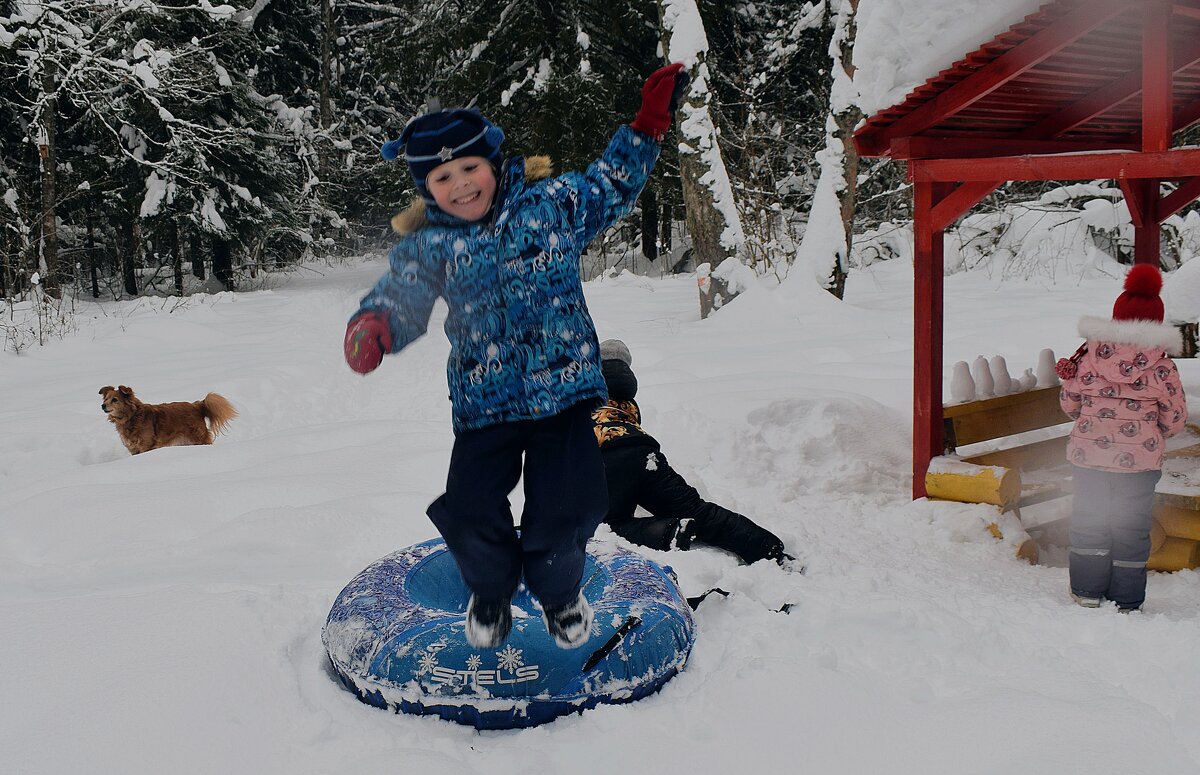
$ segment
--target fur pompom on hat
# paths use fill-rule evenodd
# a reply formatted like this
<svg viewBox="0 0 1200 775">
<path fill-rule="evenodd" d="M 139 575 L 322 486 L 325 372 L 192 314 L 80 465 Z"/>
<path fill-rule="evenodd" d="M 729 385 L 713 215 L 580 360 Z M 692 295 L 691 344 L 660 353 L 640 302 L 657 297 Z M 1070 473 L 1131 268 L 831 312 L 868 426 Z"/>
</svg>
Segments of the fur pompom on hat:
<svg viewBox="0 0 1200 775">
<path fill-rule="evenodd" d="M 504 132 L 472 108 L 441 109 L 433 102 L 428 112 L 415 117 L 408 122 L 399 138 L 385 143 L 380 150 L 385 160 L 396 160 L 402 151 L 415 185 L 422 198 L 429 204 L 434 203 L 426 186 L 426 177 L 433 169 L 450 160 L 464 157 L 477 156 L 485 158 L 498 169 L 501 161 L 500 147 L 504 139 Z"/>
<path fill-rule="evenodd" d="M 623 362 L 628 366 L 632 366 L 632 356 L 630 351 L 626 344 L 621 340 L 617 339 L 609 339 L 600 343 L 600 354 L 602 360 L 619 360 Z"/>
<path fill-rule="evenodd" d="M 1142 320 L 1161 323 L 1164 318 L 1164 306 L 1159 294 L 1163 284 L 1162 276 L 1158 268 L 1149 264 L 1137 264 L 1128 273 L 1124 282 L 1124 290 L 1114 303 L 1112 319 L 1116 321 Z"/>
</svg>

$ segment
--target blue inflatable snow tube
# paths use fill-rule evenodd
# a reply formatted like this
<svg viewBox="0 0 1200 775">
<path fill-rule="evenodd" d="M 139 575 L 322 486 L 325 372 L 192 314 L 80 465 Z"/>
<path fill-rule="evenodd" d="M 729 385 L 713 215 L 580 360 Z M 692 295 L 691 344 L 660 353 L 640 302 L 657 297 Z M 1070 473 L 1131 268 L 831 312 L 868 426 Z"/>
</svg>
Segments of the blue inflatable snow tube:
<svg viewBox="0 0 1200 775">
<path fill-rule="evenodd" d="M 344 587 L 330 612 L 321 636 L 336 675 L 365 703 L 399 712 L 434 716 L 483 729 L 530 727 L 604 703 L 633 702 L 656 691 L 684 667 L 695 639 L 692 614 L 670 571 L 633 552 L 610 544 L 589 543 L 582 590 L 596 613 L 591 638 L 574 650 L 559 649 L 546 631 L 539 609 L 523 585 L 514 597 L 513 629 L 507 640 L 495 649 L 478 650 L 465 640 L 465 610 L 470 594 L 442 539 L 435 539 L 400 550 L 373 563 Z"/>
</svg>

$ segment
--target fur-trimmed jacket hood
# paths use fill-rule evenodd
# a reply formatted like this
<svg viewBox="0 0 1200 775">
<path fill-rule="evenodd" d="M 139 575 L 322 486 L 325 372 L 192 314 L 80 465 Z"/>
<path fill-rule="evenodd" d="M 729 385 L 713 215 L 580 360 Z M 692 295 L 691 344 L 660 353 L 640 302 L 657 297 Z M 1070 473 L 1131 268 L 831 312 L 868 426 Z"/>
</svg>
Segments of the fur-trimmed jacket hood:
<svg viewBox="0 0 1200 775">
<path fill-rule="evenodd" d="M 1168 354 L 1178 354 L 1183 346 L 1181 332 L 1173 326 L 1149 321 L 1116 321 L 1087 316 L 1079 321 L 1079 333 L 1087 340 L 1086 351 L 1079 357 L 1075 376 L 1064 380 L 1059 400 L 1064 411 L 1075 420 L 1066 456 L 1075 465 L 1102 470 L 1125 472 L 1160 470 L 1167 438 L 1179 432 L 1187 420 L 1185 397 L 1178 371 Z"/>
<path fill-rule="evenodd" d="M 497 177 L 497 189 L 491 215 L 469 223 L 418 201 L 392 221 L 400 236 L 389 255 L 389 270 L 363 299 L 356 315 L 374 314 L 387 322 L 394 354 L 425 333 L 437 298 L 444 299 L 448 310 L 444 327 L 451 346 L 446 372 L 456 432 L 506 422 L 547 418 L 583 401 L 605 401 L 607 394 L 601 371 L 598 337 L 584 298 L 579 269 L 580 256 L 590 241 L 631 210 L 657 159 L 660 146 L 648 136 L 626 126 L 619 128 L 602 156 L 583 171 L 552 176 L 548 157 L 509 157 Z"/>
<path fill-rule="evenodd" d="M 1129 344 L 1144 348 L 1162 350 L 1166 355 L 1175 356 L 1181 355 L 1183 346 L 1181 330 L 1169 324 L 1139 320 L 1114 320 L 1086 315 L 1080 319 L 1078 325 L 1078 333 L 1084 340 L 1120 344 Z"/>
<path fill-rule="evenodd" d="M 427 205 L 421 197 L 417 196 L 405 209 L 392 218 L 391 223 L 394 232 L 403 235 L 415 232 L 429 223 L 427 216 Z M 524 157 L 524 179 L 527 184 L 546 179 L 553 175 L 553 163 L 550 156 L 542 155 Z"/>
</svg>

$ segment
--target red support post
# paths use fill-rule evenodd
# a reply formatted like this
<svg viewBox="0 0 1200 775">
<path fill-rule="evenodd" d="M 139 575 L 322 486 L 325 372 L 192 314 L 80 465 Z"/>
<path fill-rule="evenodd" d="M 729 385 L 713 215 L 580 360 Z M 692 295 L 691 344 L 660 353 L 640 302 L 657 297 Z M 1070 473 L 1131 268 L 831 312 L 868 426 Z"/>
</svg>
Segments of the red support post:
<svg viewBox="0 0 1200 775">
<path fill-rule="evenodd" d="M 1148 263 L 1158 267 L 1160 259 L 1160 220 L 1158 215 L 1159 193 L 1159 182 L 1155 180 L 1123 180 L 1120 184 L 1126 196 L 1126 204 L 1129 209 L 1134 226 L 1134 260 L 1135 264 Z"/>
<path fill-rule="evenodd" d="M 1143 9 L 1142 56 L 1142 151 L 1146 153 L 1163 153 L 1169 148 L 1172 133 L 1173 111 L 1173 76 L 1170 25 L 1172 9 L 1165 0 L 1149 0 Z M 1158 180 L 1145 179 L 1123 183 L 1134 226 L 1134 264 L 1149 264 L 1157 267 L 1160 263 L 1161 238 L 1158 208 L 1160 197 Z"/>
<path fill-rule="evenodd" d="M 1168 3 L 1163 0 L 1150 0 L 1143 11 L 1144 24 L 1142 39 L 1142 150 L 1146 152 L 1163 152 L 1169 148 L 1172 131 L 1173 72 L 1172 61 L 1172 44 L 1170 31 L 1171 9 Z"/>
<path fill-rule="evenodd" d="M 947 184 L 915 182 L 914 187 L 914 342 L 913 411 L 913 499 L 926 497 L 925 476 L 931 459 L 942 453 L 944 448 L 942 403 L 944 233 L 933 228 L 933 209 L 946 194 Z M 910 165 L 910 177 L 919 163 L 913 161 Z"/>
</svg>

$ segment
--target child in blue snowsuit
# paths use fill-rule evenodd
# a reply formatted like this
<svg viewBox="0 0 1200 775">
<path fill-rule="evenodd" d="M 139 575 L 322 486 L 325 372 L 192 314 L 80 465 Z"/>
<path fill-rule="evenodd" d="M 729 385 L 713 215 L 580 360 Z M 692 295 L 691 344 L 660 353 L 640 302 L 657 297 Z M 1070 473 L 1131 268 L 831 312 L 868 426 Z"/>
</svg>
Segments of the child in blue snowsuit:
<svg viewBox="0 0 1200 775">
<path fill-rule="evenodd" d="M 657 159 L 660 140 L 669 127 L 686 75 L 677 63 L 654 72 L 643 87 L 641 108 L 629 126 L 620 127 L 602 157 L 585 170 L 531 182 L 524 159 L 502 157 L 503 132 L 473 109 L 436 110 L 412 119 L 399 139 L 383 146 L 384 158 L 398 158 L 401 147 L 421 200 L 393 222 L 402 236 L 389 255 L 390 270 L 363 299 L 345 334 L 345 356 L 352 369 L 364 375 L 377 367 L 385 353 L 397 353 L 425 332 L 437 297 L 449 307 L 444 328 L 451 344 L 447 368 L 455 437 L 445 491 L 426 511 L 448 546 L 472 595 L 466 613 L 466 637 L 478 649 L 502 644 L 512 627 L 510 599 L 522 578 L 541 605 L 547 629 L 561 648 L 576 648 L 589 638 L 593 614 L 581 588 L 586 543 L 606 514 L 607 498 L 603 464 L 592 430 L 591 410 L 606 399 L 596 332 L 583 297 L 578 261 L 588 242 L 631 210 Z M 514 527 L 508 497 L 523 473 L 525 502 L 519 535 Z"/>
</svg>

